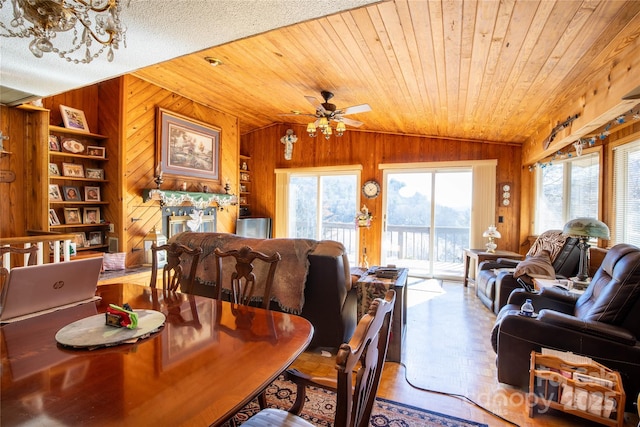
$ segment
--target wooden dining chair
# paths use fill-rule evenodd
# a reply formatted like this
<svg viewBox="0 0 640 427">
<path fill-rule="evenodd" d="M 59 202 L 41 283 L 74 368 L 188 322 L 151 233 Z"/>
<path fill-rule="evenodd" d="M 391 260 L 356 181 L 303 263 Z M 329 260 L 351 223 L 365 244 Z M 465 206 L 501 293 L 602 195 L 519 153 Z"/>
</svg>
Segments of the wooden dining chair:
<svg viewBox="0 0 640 427">
<path fill-rule="evenodd" d="M 2 246 L 0 249 L 0 292 L 2 289 L 7 279 L 9 274 L 9 270 L 3 266 L 2 262 L 5 254 L 29 254 L 26 265 L 30 266 L 32 265 L 36 265 L 37 261 L 37 256 L 38 246 L 31 246 L 27 248 L 19 248 L 8 246 Z"/>
<path fill-rule="evenodd" d="M 336 356 L 337 377 L 325 378 L 316 377 L 293 370 L 287 370 L 286 378 L 296 383 L 297 389 L 296 399 L 289 411 L 272 408 L 262 410 L 243 423 L 243 427 L 283 426 L 290 427 L 311 427 L 311 423 L 297 416 L 301 411 L 305 401 L 305 391 L 307 386 L 321 387 L 336 392 L 336 412 L 334 420 L 334 427 L 364 427 L 368 426 L 383 368 L 389 341 L 390 325 L 395 299 L 395 290 L 386 291 L 385 299 L 376 298 L 371 305 L 367 314 L 362 317 L 351 340 L 341 345 Z"/>
<path fill-rule="evenodd" d="M 281 259 L 281 255 L 276 252 L 269 256 L 263 253 L 257 251 L 253 251 L 249 246 L 244 246 L 240 249 L 223 252 L 218 247 L 214 251 L 217 272 L 216 273 L 217 299 L 221 299 L 222 295 L 223 258 L 232 257 L 235 259 L 235 270 L 231 275 L 231 281 L 230 285 L 231 295 L 231 302 L 243 305 L 252 305 L 254 301 L 261 301 L 258 306 L 262 308 L 268 309 L 270 304 L 271 294 L 275 272 L 278 264 Z M 256 282 L 256 276 L 254 272 L 254 262 L 257 260 L 269 264 L 269 269 L 263 283 L 263 292 L 259 293 L 260 287 Z"/>
<path fill-rule="evenodd" d="M 157 283 L 158 261 L 158 255 L 165 251 L 166 255 L 166 263 L 163 267 L 162 274 L 163 291 L 169 291 L 173 292 L 180 291 L 187 293 L 192 292 L 197 265 L 202 252 L 202 248 L 190 248 L 181 244 L 173 243 L 157 246 L 153 243 L 151 247 L 152 255 L 152 267 L 150 285 L 154 289 Z M 191 263 L 189 269 L 188 274 L 184 274 L 182 261 L 184 257 L 191 257 Z"/>
</svg>

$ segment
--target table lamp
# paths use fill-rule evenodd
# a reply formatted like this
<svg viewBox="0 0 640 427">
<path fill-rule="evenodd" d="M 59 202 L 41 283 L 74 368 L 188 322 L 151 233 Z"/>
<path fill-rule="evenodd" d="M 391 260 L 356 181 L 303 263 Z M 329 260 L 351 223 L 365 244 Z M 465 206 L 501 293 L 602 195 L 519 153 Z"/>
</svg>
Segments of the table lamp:
<svg viewBox="0 0 640 427">
<path fill-rule="evenodd" d="M 610 232 L 608 226 L 604 223 L 594 218 L 577 218 L 571 220 L 564 225 L 563 233 L 573 237 L 578 238 L 578 247 L 580 250 L 579 270 L 577 276 L 571 280 L 580 284 L 585 284 L 589 282 L 588 272 L 589 264 L 589 252 L 588 254 L 589 245 L 588 240 L 593 237 L 608 240 L 610 239 Z"/>
<path fill-rule="evenodd" d="M 486 231 L 484 231 L 483 236 L 489 239 L 486 245 L 487 251 L 489 253 L 495 253 L 497 246 L 494 240 L 502 237 L 501 235 L 494 225 L 490 225 Z"/>
</svg>

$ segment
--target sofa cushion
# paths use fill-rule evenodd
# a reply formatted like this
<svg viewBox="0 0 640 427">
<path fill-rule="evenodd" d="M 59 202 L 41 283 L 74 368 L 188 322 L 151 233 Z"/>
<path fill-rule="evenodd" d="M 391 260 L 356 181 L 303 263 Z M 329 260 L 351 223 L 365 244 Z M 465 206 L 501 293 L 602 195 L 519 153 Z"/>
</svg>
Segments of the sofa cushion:
<svg viewBox="0 0 640 427">
<path fill-rule="evenodd" d="M 540 278 L 555 279 L 555 272 L 551 262 L 550 254 L 548 250 L 542 250 L 540 253 L 534 256 L 529 256 L 522 261 L 518 263 L 513 274 L 514 277 L 517 278 L 526 275 L 532 278 Z"/>
</svg>

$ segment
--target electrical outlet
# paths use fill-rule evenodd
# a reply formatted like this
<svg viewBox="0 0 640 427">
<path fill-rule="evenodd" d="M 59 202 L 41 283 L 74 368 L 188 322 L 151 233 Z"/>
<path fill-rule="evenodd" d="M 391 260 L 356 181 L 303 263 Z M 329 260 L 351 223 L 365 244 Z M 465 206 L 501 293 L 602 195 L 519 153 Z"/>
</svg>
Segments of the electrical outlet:
<svg viewBox="0 0 640 427">
<path fill-rule="evenodd" d="M 114 232 L 115 232 L 114 224 L 110 223 L 109 226 L 109 232 L 113 233 Z"/>
</svg>

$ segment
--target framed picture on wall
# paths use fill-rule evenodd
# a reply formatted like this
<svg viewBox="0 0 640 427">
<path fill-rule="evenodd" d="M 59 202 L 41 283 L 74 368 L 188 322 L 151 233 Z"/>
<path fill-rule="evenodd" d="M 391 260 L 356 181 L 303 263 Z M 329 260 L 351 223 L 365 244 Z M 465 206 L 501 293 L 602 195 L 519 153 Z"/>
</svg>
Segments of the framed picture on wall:
<svg viewBox="0 0 640 427">
<path fill-rule="evenodd" d="M 206 179 L 220 183 L 220 129 L 206 123 L 159 108 L 157 114 L 156 169 L 165 174 L 174 175 L 181 177 Z"/>
</svg>

